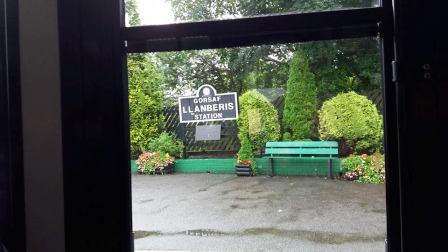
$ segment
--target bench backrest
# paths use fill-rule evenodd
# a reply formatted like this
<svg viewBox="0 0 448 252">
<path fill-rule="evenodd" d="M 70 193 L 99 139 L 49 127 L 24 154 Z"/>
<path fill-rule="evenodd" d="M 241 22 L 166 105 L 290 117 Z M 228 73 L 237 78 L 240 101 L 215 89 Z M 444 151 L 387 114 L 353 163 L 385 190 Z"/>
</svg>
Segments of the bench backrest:
<svg viewBox="0 0 448 252">
<path fill-rule="evenodd" d="M 330 157 L 337 156 L 338 152 L 338 143 L 334 141 L 299 141 L 295 142 L 266 142 L 265 154 L 272 157 L 277 156 L 297 156 L 301 157 L 314 156 L 321 156 Z"/>
</svg>

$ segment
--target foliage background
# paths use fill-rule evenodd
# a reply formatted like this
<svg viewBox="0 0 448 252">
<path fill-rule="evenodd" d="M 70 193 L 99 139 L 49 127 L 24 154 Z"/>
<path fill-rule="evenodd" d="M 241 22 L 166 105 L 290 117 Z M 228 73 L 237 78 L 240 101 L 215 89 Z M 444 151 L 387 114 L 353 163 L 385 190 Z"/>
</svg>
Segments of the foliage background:
<svg viewBox="0 0 448 252">
<path fill-rule="evenodd" d="M 303 56 L 308 58 L 310 71 L 315 74 L 318 99 L 320 103 L 328 98 L 328 94 L 334 95 L 341 92 L 354 91 L 359 92 L 379 88 L 380 75 L 379 52 L 378 42 L 376 38 L 361 38 L 363 39 L 343 40 L 327 42 L 309 42 L 301 44 L 266 45 L 248 48 L 228 48 L 213 50 L 189 51 L 180 53 L 174 52 L 158 53 L 156 56 L 158 65 L 162 71 L 167 85 L 179 92 L 186 87 L 194 89 L 205 83 L 210 84 L 222 92 L 233 91 L 242 93 L 250 89 L 279 87 L 285 89 L 289 73 L 289 63 L 295 51 L 299 48 L 303 51 Z M 168 0 L 171 4 L 178 21 L 184 20 L 193 21 L 216 19 L 231 16 L 249 16 L 296 11 L 311 11 L 372 6 L 372 0 L 230 0 L 226 1 L 216 0 Z"/>
<path fill-rule="evenodd" d="M 220 92 L 237 92 L 241 94 L 252 89 L 286 90 L 284 120 L 281 124 L 285 133 L 286 139 L 315 139 L 317 131 L 316 107 L 321 107 L 324 101 L 339 93 L 353 91 L 360 93 L 380 89 L 380 72 L 379 43 L 375 37 L 343 40 L 311 42 L 296 44 L 266 45 L 242 48 L 226 48 L 210 50 L 171 52 L 162 52 L 150 54 L 128 54 L 130 119 L 131 127 L 131 149 L 133 157 L 150 147 L 149 143 L 164 130 L 163 108 L 176 102 L 166 97 L 176 97 L 192 91 L 204 84 L 211 84 Z M 191 21 L 219 19 L 231 16 L 249 16 L 296 11 L 305 11 L 330 10 L 355 7 L 372 7 L 372 0 L 217 0 L 166 0 L 172 5 L 177 21 Z M 140 21 L 135 0 L 126 0 L 126 11 L 130 26 L 140 25 Z M 261 143 L 252 136 L 251 141 L 257 144 L 252 148 L 259 148 Z"/>
</svg>

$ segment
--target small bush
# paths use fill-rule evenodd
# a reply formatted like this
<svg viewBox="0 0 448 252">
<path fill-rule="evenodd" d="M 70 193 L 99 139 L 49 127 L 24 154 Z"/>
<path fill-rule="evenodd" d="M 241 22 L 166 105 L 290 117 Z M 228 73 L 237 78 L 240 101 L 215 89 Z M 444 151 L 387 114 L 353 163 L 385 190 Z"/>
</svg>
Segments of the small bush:
<svg viewBox="0 0 448 252">
<path fill-rule="evenodd" d="M 364 96 L 359 95 L 354 92 L 347 92 L 349 93 L 340 94 L 325 102 L 319 112 L 319 132 L 322 140 L 335 140 L 340 142 L 340 145 L 344 147 L 348 153 L 354 152 L 359 153 L 373 153 L 380 149 L 383 139 L 382 118 L 374 104 Z"/>
<path fill-rule="evenodd" d="M 294 54 L 294 56 L 291 61 L 290 69 L 285 98 L 285 107 L 283 112 L 284 140 L 301 140 L 310 139 L 312 135 L 314 126 L 314 122 L 317 112 L 317 94 L 314 74 L 310 71 L 307 57 L 301 50 L 297 50 Z"/>
<path fill-rule="evenodd" d="M 361 183 L 366 183 L 377 184 L 384 183 L 385 179 L 385 167 L 384 156 L 380 154 L 377 154 L 370 156 L 366 154 L 360 155 L 351 155 L 343 160 L 342 165 L 347 171 L 344 177 L 349 180 L 354 180 Z"/>
<path fill-rule="evenodd" d="M 271 103 L 261 94 L 255 90 L 249 90 L 239 97 L 240 106 L 240 112 L 238 120 L 239 134 L 241 144 L 246 136 L 248 138 L 252 151 L 257 150 L 261 150 L 267 141 L 275 141 L 279 139 L 280 127 L 278 115 L 277 111 Z"/>
<path fill-rule="evenodd" d="M 240 164 L 246 165 L 251 164 L 253 168 L 255 168 L 255 164 L 254 157 L 251 145 L 249 139 L 247 135 L 242 136 L 240 132 L 239 137 L 241 140 L 241 146 L 239 151 L 237 155 L 237 163 Z"/>
<path fill-rule="evenodd" d="M 149 146 L 149 150 L 152 152 L 159 152 L 165 155 L 166 153 L 174 157 L 181 157 L 182 155 L 184 146 L 182 142 L 179 140 L 172 134 L 166 132 L 162 132 L 158 137 L 153 139 L 150 143 Z"/>
</svg>

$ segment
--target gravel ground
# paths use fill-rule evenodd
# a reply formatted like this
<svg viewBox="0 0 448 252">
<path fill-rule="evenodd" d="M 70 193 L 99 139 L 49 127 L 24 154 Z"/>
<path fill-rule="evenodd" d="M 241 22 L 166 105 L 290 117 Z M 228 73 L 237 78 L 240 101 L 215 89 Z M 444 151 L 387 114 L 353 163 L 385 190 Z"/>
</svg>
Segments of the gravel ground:
<svg viewBox="0 0 448 252">
<path fill-rule="evenodd" d="M 132 180 L 133 208 L 133 226 L 136 250 L 195 251 L 385 251 L 384 241 L 386 234 L 385 185 L 363 185 L 352 182 L 312 177 L 238 177 L 234 175 L 214 174 L 174 174 L 176 175 L 152 176 L 133 175 Z"/>
</svg>

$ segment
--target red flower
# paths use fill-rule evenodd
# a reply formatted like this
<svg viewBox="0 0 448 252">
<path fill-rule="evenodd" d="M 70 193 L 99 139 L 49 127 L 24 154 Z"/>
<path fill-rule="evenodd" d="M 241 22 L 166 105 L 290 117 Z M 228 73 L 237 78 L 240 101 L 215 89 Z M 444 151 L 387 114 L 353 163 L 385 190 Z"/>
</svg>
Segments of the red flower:
<svg viewBox="0 0 448 252">
<path fill-rule="evenodd" d="M 361 157 L 365 159 L 366 158 L 369 156 L 366 154 L 362 154 Z"/>
</svg>

